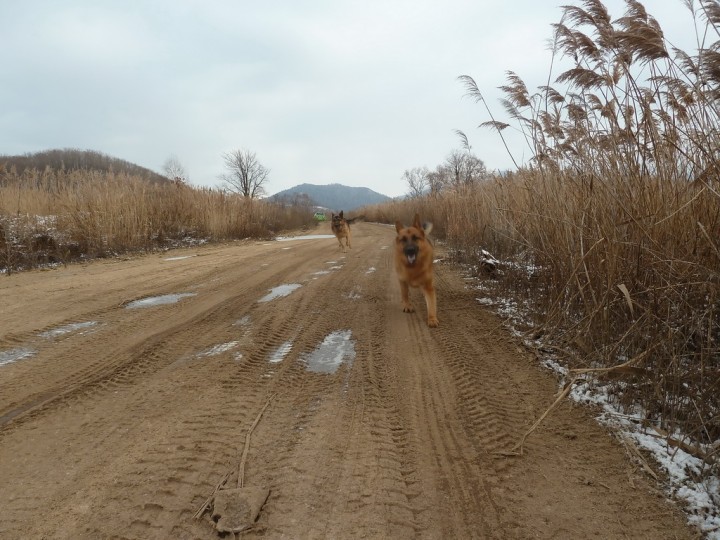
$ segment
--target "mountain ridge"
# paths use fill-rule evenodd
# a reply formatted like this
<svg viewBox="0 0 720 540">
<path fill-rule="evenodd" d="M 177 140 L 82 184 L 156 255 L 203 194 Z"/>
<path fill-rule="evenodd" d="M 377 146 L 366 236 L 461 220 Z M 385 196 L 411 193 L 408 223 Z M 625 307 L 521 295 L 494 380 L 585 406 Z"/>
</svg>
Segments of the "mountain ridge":
<svg viewBox="0 0 720 540">
<path fill-rule="evenodd" d="M 314 205 L 335 211 L 351 211 L 361 207 L 390 201 L 392 198 L 365 187 L 354 187 L 336 183 L 322 185 L 316 184 L 304 183 L 273 194 L 269 199 L 277 201 L 290 200 L 301 194 L 307 195 Z"/>
</svg>

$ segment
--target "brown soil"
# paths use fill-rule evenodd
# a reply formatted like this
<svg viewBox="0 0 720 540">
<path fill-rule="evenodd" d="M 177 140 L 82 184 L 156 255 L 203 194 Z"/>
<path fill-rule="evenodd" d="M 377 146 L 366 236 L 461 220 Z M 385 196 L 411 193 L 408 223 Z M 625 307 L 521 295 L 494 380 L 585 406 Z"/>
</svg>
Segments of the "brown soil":
<svg viewBox="0 0 720 540">
<path fill-rule="evenodd" d="M 0 538 L 102 539 L 217 539 L 208 512 L 198 521 L 193 516 L 223 477 L 238 466 L 249 429 L 269 400 L 269 405 L 251 435 L 244 476 L 244 486 L 269 487 L 270 495 L 247 538 L 500 538 L 698 538 L 677 508 L 671 505 L 613 438 L 593 421 L 591 412 L 565 401 L 527 440 L 523 457 L 502 456 L 554 401 L 559 383 L 505 331 L 500 321 L 476 302 L 457 270 L 442 262 L 436 265 L 440 328 L 428 329 L 421 293 L 410 293 L 418 312 L 404 315 L 391 263 L 394 228 L 366 223 L 353 226 L 353 248 L 343 255 L 334 238 L 277 242 L 243 242 L 172 252 L 189 258 L 168 261 L 168 254 L 104 261 L 0 278 L 0 352 L 25 347 L 37 354 L 0 367 Z M 304 360 L 332 331 L 351 330 L 356 356 L 331 374 L 309 371 Z M 127 310 L 128 301 L 171 293 L 197 293 L 174 304 Z M 303 285 L 284 298 L 258 302 L 273 287 L 295 283 Z M 70 323 L 97 322 L 94 326 L 51 337 L 40 335 Z M 281 363 L 268 360 L 287 341 L 293 345 Z M 315 233 L 330 233 L 325 223 Z"/>
</svg>

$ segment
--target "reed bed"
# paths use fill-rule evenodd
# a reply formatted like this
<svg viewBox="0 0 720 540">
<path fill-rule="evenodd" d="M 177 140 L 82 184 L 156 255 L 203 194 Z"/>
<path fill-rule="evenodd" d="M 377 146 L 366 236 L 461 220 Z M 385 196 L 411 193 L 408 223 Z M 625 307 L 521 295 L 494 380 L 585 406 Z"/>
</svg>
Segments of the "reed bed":
<svg viewBox="0 0 720 540">
<path fill-rule="evenodd" d="M 0 171 L 0 269 L 10 272 L 43 264 L 94 258 L 142 250 L 151 250 L 210 241 L 250 238 L 268 238 L 284 230 L 313 226 L 312 209 L 305 204 L 275 204 L 261 200 L 253 200 L 219 190 L 194 188 L 182 182 L 150 182 L 145 178 L 123 173 L 82 171 L 54 171 L 48 168 L 43 171 L 29 169 L 20 174 L 11 171 Z"/>
<path fill-rule="evenodd" d="M 716 442 L 720 437 L 720 136 L 720 39 L 720 4 L 715 0 L 688 3 L 700 47 L 691 55 L 668 44 L 659 25 L 638 1 L 628 0 L 626 14 L 613 20 L 601 1 L 586 0 L 577 5 L 564 7 L 561 22 L 554 26 L 554 65 L 567 64 L 559 74 L 550 73 L 548 84 L 531 93 L 517 74 L 509 72 L 503 104 L 509 117 L 508 124 L 493 118 L 485 124 L 500 135 L 512 124 L 524 134 L 533 159 L 513 173 L 500 174 L 466 188 L 363 210 L 367 217 L 383 221 L 408 220 L 416 210 L 434 223 L 436 232 L 462 261 L 479 267 L 483 249 L 502 262 L 490 282 L 498 295 L 514 298 L 531 316 L 526 335 L 565 361 L 569 368 L 608 367 L 628 363 L 610 386 L 617 403 L 629 411 L 642 411 L 646 422 L 695 446 L 716 475 Z M 468 95 L 487 106 L 473 78 L 461 77 Z M 717 40 L 706 44 L 703 36 Z"/>
</svg>

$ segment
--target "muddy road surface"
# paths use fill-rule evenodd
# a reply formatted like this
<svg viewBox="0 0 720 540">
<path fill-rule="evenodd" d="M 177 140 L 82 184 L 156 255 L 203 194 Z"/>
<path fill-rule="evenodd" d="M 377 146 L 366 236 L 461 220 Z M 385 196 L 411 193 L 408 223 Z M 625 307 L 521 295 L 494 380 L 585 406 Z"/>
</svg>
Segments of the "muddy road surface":
<svg viewBox="0 0 720 540">
<path fill-rule="evenodd" d="M 363 223 L 353 226 L 352 249 L 342 254 L 334 238 L 238 242 L 0 277 L 0 539 L 218 539 L 209 512 L 193 517 L 223 478 L 235 487 L 241 462 L 244 486 L 269 488 L 269 496 L 247 538 L 332 539 L 697 538 L 685 520 L 586 409 L 564 402 L 527 440 L 523 457 L 503 456 L 554 401 L 558 382 L 504 330 L 500 321 L 476 302 L 458 269 L 441 261 L 436 266 L 440 328 L 429 329 L 421 293 L 410 291 L 417 313 L 403 314 L 392 262 L 394 227 Z M 313 234 L 329 234 L 329 225 L 321 224 Z"/>
</svg>

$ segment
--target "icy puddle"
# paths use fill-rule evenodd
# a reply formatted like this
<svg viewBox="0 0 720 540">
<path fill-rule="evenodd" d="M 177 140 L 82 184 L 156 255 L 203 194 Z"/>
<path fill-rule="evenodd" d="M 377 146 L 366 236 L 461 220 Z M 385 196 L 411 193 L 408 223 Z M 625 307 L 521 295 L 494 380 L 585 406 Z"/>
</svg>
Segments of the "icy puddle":
<svg viewBox="0 0 720 540">
<path fill-rule="evenodd" d="M 1 366 L 26 358 L 33 356 L 36 352 L 35 350 L 21 347 L 5 351 L 0 351 L 0 366 Z"/>
<path fill-rule="evenodd" d="M 285 284 L 274 288 L 265 296 L 261 298 L 258 302 L 268 302 L 277 298 L 288 296 L 290 294 L 295 290 L 301 287 L 301 284 Z"/>
<path fill-rule="evenodd" d="M 194 257 L 196 255 L 189 255 L 185 256 L 179 256 L 171 257 L 163 259 L 163 260 L 168 261 L 175 261 L 182 260 Z"/>
<path fill-rule="evenodd" d="M 171 294 L 145 298 L 131 302 L 126 305 L 126 309 L 145 308 L 176 303 L 184 298 L 189 297 L 196 296 L 196 293 L 180 293 L 176 294 Z"/>
<path fill-rule="evenodd" d="M 99 323 L 96 321 L 88 321 L 90 322 L 75 323 L 62 326 L 40 333 L 39 336 L 40 337 L 48 339 L 54 338 L 63 335 L 95 326 Z"/>
<path fill-rule="evenodd" d="M 239 342 L 237 341 L 233 341 L 226 343 L 217 345 L 205 351 L 198 353 L 197 357 L 207 357 L 216 356 L 232 350 L 233 349 L 238 346 Z"/>
<path fill-rule="evenodd" d="M 269 362 L 274 363 L 278 363 L 282 361 L 287 355 L 291 350 L 293 345 L 292 341 L 287 341 L 281 345 L 272 353 L 268 359 Z"/>
<path fill-rule="evenodd" d="M 316 235 L 306 235 L 291 237 L 277 237 L 276 240 L 281 242 L 286 241 L 302 240 L 319 239 L 331 239 L 336 237 L 331 234 L 318 234 Z"/>
<path fill-rule="evenodd" d="M 346 360 L 350 365 L 355 357 L 354 341 L 352 339 L 352 333 L 349 329 L 344 331 L 337 331 L 329 334 L 317 348 L 312 352 L 303 356 L 301 359 L 306 365 L 306 369 L 311 372 L 333 374 Z"/>
</svg>

